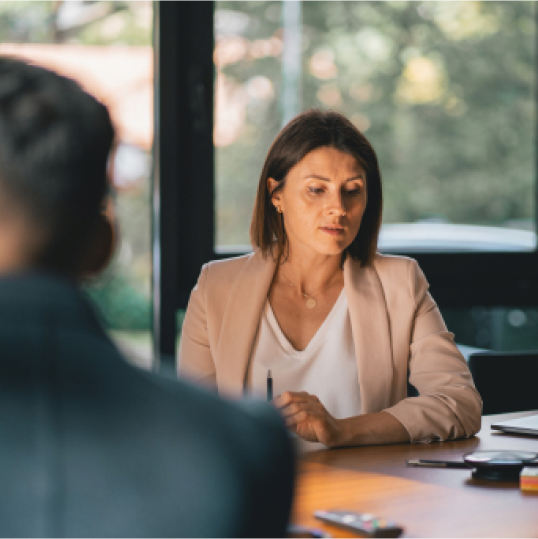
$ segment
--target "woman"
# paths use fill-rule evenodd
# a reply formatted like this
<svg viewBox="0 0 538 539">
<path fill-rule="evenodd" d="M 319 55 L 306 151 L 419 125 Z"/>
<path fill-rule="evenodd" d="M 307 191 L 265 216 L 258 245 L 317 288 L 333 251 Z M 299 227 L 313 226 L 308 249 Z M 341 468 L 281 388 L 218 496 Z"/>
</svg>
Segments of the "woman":
<svg viewBox="0 0 538 539">
<path fill-rule="evenodd" d="M 433 441 L 474 435 L 480 428 L 481 402 L 465 361 L 455 345 L 429 292 L 427 282 L 414 259 L 376 254 L 382 207 L 381 178 L 375 152 L 367 140 L 347 119 L 338 113 L 310 110 L 298 116 L 282 129 L 269 151 L 260 178 L 250 232 L 255 253 L 205 265 L 191 296 L 183 327 L 179 357 L 180 373 L 217 387 L 221 393 L 240 395 L 246 392 L 264 395 L 268 370 L 274 379 L 275 405 L 280 409 L 290 429 L 305 440 L 336 446 Z M 418 397 L 407 398 L 407 380 L 420 392 Z"/>
</svg>

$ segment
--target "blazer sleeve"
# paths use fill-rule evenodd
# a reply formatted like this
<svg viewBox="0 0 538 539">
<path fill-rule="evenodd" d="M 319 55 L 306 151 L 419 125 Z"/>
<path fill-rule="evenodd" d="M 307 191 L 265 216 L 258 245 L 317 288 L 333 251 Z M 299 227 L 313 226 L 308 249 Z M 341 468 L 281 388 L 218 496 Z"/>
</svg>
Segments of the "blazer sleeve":
<svg viewBox="0 0 538 539">
<path fill-rule="evenodd" d="M 178 374 L 207 386 L 216 387 L 216 369 L 210 347 L 207 320 L 207 296 L 206 292 L 208 271 L 208 265 L 204 265 L 197 283 L 191 294 L 182 328 L 178 359 Z"/>
<path fill-rule="evenodd" d="M 409 433 L 412 442 L 426 442 L 471 436 L 479 431 L 481 423 L 482 400 L 475 387 L 467 364 L 454 342 L 453 334 L 448 332 L 439 310 L 428 291 L 429 286 L 424 275 L 415 261 L 410 261 L 408 280 L 415 307 L 410 339 L 409 362 L 409 381 L 417 390 L 420 396 L 406 398 L 387 410 L 402 423 Z"/>
</svg>

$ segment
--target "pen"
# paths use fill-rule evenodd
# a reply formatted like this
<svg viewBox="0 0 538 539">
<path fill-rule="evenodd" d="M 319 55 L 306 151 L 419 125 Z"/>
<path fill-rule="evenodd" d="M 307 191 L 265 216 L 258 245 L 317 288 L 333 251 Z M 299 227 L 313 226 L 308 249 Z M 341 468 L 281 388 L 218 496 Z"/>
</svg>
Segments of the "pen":
<svg viewBox="0 0 538 539">
<path fill-rule="evenodd" d="M 426 460 L 416 459 L 411 460 L 407 460 L 407 466 L 426 467 L 454 468 L 459 469 L 466 469 L 468 470 L 472 468 L 464 462 L 452 461 Z"/>
<path fill-rule="evenodd" d="M 273 398 L 273 381 L 270 370 L 268 370 L 267 379 L 267 400 L 268 402 L 272 400 Z"/>
</svg>

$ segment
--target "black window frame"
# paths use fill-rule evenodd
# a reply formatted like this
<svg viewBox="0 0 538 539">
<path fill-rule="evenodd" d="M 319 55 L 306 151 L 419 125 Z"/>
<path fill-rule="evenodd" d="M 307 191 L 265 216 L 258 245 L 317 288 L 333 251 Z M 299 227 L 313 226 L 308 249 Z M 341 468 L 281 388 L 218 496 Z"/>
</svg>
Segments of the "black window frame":
<svg viewBox="0 0 538 539">
<path fill-rule="evenodd" d="M 213 142 L 214 68 L 213 60 L 214 40 L 214 2 L 157 2 L 155 12 L 155 164 L 153 194 L 153 313 L 154 349 L 157 364 L 174 365 L 176 352 L 177 310 L 186 308 L 191 290 L 195 285 L 202 265 L 209 261 L 239 255 L 244 253 L 218 253 L 215 249 L 215 158 Z M 452 308 L 508 306 L 531 307 L 538 305 L 538 248 L 531 252 L 423 253 L 405 253 L 418 261 L 428 280 L 433 297 L 441 308 Z M 538 189 L 535 175 L 535 223 L 538 204 Z M 538 84 L 535 83 L 535 101 L 538 105 Z M 534 169 L 538 172 L 538 158 Z"/>
</svg>

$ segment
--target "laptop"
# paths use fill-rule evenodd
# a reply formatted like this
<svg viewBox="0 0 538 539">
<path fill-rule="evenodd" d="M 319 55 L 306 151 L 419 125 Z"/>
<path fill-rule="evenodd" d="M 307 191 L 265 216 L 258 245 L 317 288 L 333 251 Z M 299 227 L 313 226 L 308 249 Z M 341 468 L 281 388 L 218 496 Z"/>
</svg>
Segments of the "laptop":
<svg viewBox="0 0 538 539">
<path fill-rule="evenodd" d="M 538 436 L 538 414 L 531 415 L 511 420 L 501 421 L 491 425 L 491 428 L 497 430 L 510 434 L 521 434 Z"/>
</svg>

